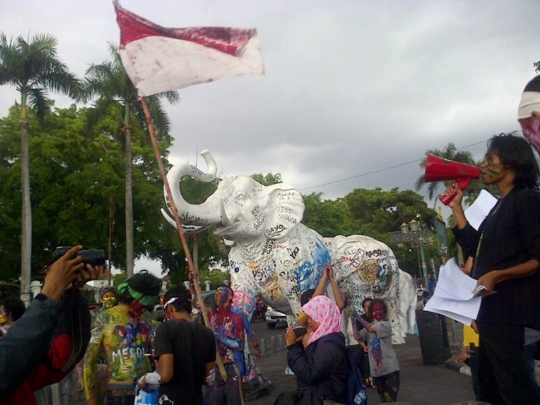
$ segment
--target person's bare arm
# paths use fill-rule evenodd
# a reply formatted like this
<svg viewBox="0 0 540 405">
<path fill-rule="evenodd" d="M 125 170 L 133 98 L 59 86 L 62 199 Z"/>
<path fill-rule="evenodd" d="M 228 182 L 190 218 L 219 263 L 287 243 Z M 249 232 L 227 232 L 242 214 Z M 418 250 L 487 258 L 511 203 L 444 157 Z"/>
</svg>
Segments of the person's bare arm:
<svg viewBox="0 0 540 405">
<path fill-rule="evenodd" d="M 215 362 L 209 362 L 211 363 L 206 363 L 205 368 L 205 377 L 208 377 L 210 373 L 214 368 L 215 364 Z"/>
<path fill-rule="evenodd" d="M 468 222 L 465 216 L 462 204 L 463 195 L 463 191 L 459 188 L 456 181 L 452 186 L 448 187 L 445 193 L 447 195 L 451 194 L 456 191 L 456 196 L 448 205 L 452 210 L 453 215 L 458 229 L 464 229 Z"/>
<path fill-rule="evenodd" d="M 331 264 L 327 264 L 325 271 L 326 275 L 327 273 L 327 278 L 330 282 L 335 300 L 336 304 L 338 307 L 340 312 L 342 312 L 346 305 L 340 290 L 335 280 L 334 275 L 334 270 L 332 265 Z"/>
<path fill-rule="evenodd" d="M 328 280 L 328 278 L 326 268 L 324 270 L 320 280 L 312 296 L 313 297 L 324 294 L 324 292 L 326 288 L 326 284 Z"/>
<path fill-rule="evenodd" d="M 159 356 L 158 368 L 157 370 L 161 378 L 161 383 L 165 383 L 170 381 L 174 375 L 174 356 L 171 352 L 167 354 L 163 354 Z"/>
<path fill-rule="evenodd" d="M 330 281 L 331 286 L 334 297 L 336 304 L 341 312 L 345 307 L 345 302 L 338 287 L 333 275 L 333 268 L 332 264 L 328 263 L 322 275 L 318 285 L 314 293 L 313 292 L 313 297 L 324 294 L 326 287 L 327 281 Z"/>
</svg>

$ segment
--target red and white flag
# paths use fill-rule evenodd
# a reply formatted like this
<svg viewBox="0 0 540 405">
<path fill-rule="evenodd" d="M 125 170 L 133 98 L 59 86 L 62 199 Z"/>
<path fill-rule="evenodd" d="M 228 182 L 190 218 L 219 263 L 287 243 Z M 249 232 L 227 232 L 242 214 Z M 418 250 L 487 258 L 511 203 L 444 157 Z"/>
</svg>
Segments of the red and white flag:
<svg viewBox="0 0 540 405">
<path fill-rule="evenodd" d="M 114 4 L 121 35 L 119 51 L 123 65 L 128 75 L 141 96 L 147 96 L 190 86 L 243 75 L 264 75 L 264 69 L 259 40 L 256 29 L 242 28 L 212 27 L 164 28 L 124 9 L 114 0 Z"/>
</svg>

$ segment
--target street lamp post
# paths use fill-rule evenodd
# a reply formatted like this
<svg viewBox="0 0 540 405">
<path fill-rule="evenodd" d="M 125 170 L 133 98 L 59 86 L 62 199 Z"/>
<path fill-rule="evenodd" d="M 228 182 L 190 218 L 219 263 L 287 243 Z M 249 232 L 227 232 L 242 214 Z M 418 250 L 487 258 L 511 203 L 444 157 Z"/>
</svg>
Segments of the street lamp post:
<svg viewBox="0 0 540 405">
<path fill-rule="evenodd" d="M 424 248 L 424 241 L 421 226 L 418 221 L 412 219 L 409 224 L 403 223 L 401 226 L 401 233 L 405 236 L 410 234 L 415 242 L 416 241 L 420 249 L 421 257 L 421 266 L 424 282 L 424 288 L 428 288 L 428 284 L 427 267 L 425 259 Z"/>
</svg>

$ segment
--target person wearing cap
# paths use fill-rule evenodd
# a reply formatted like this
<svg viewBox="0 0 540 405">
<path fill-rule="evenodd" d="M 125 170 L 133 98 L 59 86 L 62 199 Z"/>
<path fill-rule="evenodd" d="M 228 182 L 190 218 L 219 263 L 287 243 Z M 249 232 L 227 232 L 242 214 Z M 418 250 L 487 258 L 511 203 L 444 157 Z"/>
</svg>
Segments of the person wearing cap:
<svg viewBox="0 0 540 405">
<path fill-rule="evenodd" d="M 154 333 L 154 327 L 151 314 L 146 308 L 152 308 L 157 300 L 161 287 L 161 280 L 146 271 L 142 270 L 118 286 L 118 305 L 99 313 L 94 322 L 89 346 L 85 357 L 84 372 L 84 387 L 88 404 L 96 404 L 96 399 L 94 395 L 96 384 L 95 366 L 101 347 L 105 351 L 107 362 L 107 371 L 110 376 L 107 386 L 106 399 L 106 404 L 133 404 L 135 397 L 135 383 L 138 378 L 151 371 L 151 365 L 149 357 L 151 353 L 150 341 Z"/>
<path fill-rule="evenodd" d="M 157 327 L 154 348 L 154 355 L 158 362 L 157 371 L 147 374 L 139 380 L 139 386 L 143 387 L 147 384 L 159 386 L 158 402 L 164 404 L 185 405 L 203 405 L 202 386 L 214 366 L 216 355 L 216 348 L 214 335 L 210 329 L 199 322 L 193 321 L 190 315 L 192 310 L 191 293 L 181 284 L 171 288 L 165 293 L 163 306 L 168 320 L 163 322 Z"/>
</svg>

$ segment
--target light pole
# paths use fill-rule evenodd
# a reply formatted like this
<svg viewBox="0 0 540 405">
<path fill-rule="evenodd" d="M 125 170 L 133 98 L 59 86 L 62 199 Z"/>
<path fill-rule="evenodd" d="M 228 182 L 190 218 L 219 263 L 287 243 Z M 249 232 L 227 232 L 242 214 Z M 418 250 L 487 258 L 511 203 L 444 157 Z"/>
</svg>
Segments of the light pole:
<svg viewBox="0 0 540 405">
<path fill-rule="evenodd" d="M 416 241 L 420 249 L 421 257 L 421 267 L 424 280 L 424 288 L 428 288 L 428 284 L 427 267 L 425 259 L 424 248 L 424 242 L 421 225 L 419 222 L 413 219 L 408 224 L 404 223 L 401 226 L 401 233 L 405 236 L 410 235 L 412 236 L 412 240 Z"/>
</svg>

